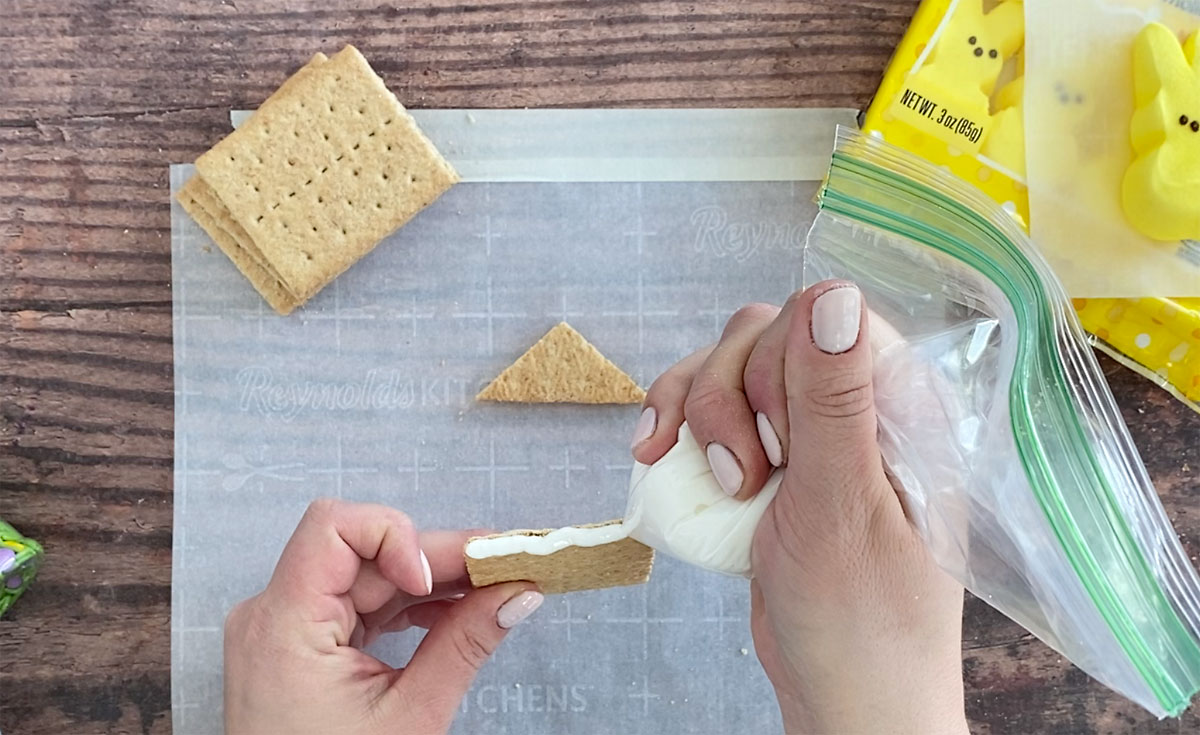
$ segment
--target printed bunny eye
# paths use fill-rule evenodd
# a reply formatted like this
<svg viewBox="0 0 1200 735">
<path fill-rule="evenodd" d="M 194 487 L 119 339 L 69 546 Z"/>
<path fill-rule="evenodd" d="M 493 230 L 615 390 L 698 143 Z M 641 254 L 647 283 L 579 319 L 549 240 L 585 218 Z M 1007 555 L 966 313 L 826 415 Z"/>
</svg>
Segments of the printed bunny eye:
<svg viewBox="0 0 1200 735">
<path fill-rule="evenodd" d="M 975 46 L 977 42 L 977 37 L 975 36 L 970 36 L 968 40 L 968 42 L 971 46 Z"/>
<path fill-rule="evenodd" d="M 1185 115 L 1181 115 L 1179 122 L 1180 125 L 1185 126 L 1189 123 L 1189 119 L 1185 113 Z"/>
<path fill-rule="evenodd" d="M 1200 121 L 1193 120 L 1190 125 L 1190 129 L 1194 132 L 1200 132 Z"/>
<path fill-rule="evenodd" d="M 1075 99 L 1076 103 L 1082 105 L 1084 102 L 1084 97 L 1082 94 L 1078 94 Z"/>
<path fill-rule="evenodd" d="M 989 57 L 995 60 L 998 56 L 998 51 L 995 49 L 991 49 L 988 53 Z"/>
<path fill-rule="evenodd" d="M 982 57 L 984 51 L 981 47 L 976 47 L 974 50 L 974 55 L 977 57 Z"/>
<path fill-rule="evenodd" d="M 1065 92 L 1060 92 L 1059 96 L 1059 100 L 1063 105 L 1070 103 L 1070 96 Z"/>
</svg>

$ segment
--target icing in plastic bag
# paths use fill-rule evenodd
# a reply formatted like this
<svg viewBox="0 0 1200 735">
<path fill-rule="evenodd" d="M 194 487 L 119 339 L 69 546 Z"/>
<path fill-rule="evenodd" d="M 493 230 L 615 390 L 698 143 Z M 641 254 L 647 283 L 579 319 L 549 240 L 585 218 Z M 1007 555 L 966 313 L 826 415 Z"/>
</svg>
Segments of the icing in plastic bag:
<svg viewBox="0 0 1200 735">
<path fill-rule="evenodd" d="M 847 278 L 860 285 L 872 310 L 898 334 L 877 356 L 876 394 L 884 459 L 901 487 L 906 509 L 940 565 L 978 596 L 1015 620 L 1091 675 L 1159 716 L 1179 714 L 1200 686 L 1200 582 L 1165 515 L 1062 285 L 1013 218 L 981 193 L 935 167 L 885 143 L 841 130 L 831 169 L 806 249 L 805 285 L 829 278 Z"/>
</svg>

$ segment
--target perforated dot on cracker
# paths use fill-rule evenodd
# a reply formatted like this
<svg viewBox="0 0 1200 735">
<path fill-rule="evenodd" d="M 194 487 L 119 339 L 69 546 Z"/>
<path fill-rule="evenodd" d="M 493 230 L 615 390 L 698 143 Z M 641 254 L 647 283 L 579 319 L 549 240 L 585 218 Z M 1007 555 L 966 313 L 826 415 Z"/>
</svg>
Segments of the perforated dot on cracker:
<svg viewBox="0 0 1200 735">
<path fill-rule="evenodd" d="M 355 48 L 350 45 L 329 59 L 319 54 L 289 79 L 244 124 L 196 160 L 197 174 L 180 193 L 179 200 L 274 309 L 285 314 L 302 304 L 453 185 L 458 176 Z"/>
</svg>

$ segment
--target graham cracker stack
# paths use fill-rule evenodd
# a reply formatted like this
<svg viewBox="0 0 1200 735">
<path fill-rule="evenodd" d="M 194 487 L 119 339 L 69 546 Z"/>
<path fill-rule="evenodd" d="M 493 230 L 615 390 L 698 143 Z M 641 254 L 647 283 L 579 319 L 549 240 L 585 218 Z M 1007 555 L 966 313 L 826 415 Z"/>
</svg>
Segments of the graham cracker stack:
<svg viewBox="0 0 1200 735">
<path fill-rule="evenodd" d="M 479 587 L 510 581 L 530 581 L 536 583 L 543 593 L 550 594 L 642 584 L 649 580 L 655 554 L 651 548 L 628 537 L 617 541 L 592 547 L 579 547 L 571 546 L 547 555 L 536 555 L 521 553 L 478 559 L 466 555 L 466 564 L 472 586 Z M 477 538 L 492 538 L 517 535 L 540 536 L 550 533 L 551 529 L 539 530 L 519 530 Z M 622 523 L 616 520 L 601 524 L 593 524 L 585 527 L 595 527 Z"/>
<path fill-rule="evenodd" d="M 244 124 L 196 160 L 197 174 L 179 191 L 178 200 L 276 311 L 285 315 L 302 304 L 453 185 L 459 178 L 353 45 L 330 58 L 319 53 L 272 94 Z"/>
<path fill-rule="evenodd" d="M 645 392 L 624 372 L 609 360 L 567 323 L 562 322 L 553 328 L 477 395 L 476 399 L 482 401 L 537 403 L 627 404 L 639 404 L 645 399 Z"/>
</svg>

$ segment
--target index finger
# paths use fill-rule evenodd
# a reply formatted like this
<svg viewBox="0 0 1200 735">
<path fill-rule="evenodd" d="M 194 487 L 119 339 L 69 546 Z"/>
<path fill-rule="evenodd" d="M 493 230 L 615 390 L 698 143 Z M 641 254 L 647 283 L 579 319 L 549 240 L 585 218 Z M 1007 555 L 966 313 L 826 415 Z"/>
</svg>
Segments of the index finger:
<svg viewBox="0 0 1200 735">
<path fill-rule="evenodd" d="M 463 551 L 468 538 L 475 535 L 485 535 L 488 531 L 447 531 L 438 530 L 419 533 L 419 545 L 429 563 L 433 590 L 428 594 L 414 595 L 401 591 L 383 575 L 375 561 L 365 560 L 360 565 L 356 579 L 347 594 L 353 603 L 354 611 L 364 618 L 364 622 L 371 628 L 371 621 L 386 613 L 384 619 L 389 619 L 405 607 L 423 600 L 438 599 L 469 589 Z"/>
<path fill-rule="evenodd" d="M 427 595 L 432 586 L 426 559 L 421 549 L 418 535 L 410 519 L 403 513 L 387 506 L 322 499 L 311 504 L 285 547 L 266 592 L 279 595 L 294 605 L 304 605 L 323 598 L 341 596 L 349 591 L 357 579 L 363 560 L 373 560 L 382 576 L 398 589 L 413 595 Z"/>
<path fill-rule="evenodd" d="M 469 538 L 493 533 L 493 531 L 482 529 L 470 530 L 437 530 L 422 532 L 419 537 L 421 546 L 428 558 L 432 573 L 432 579 L 435 584 L 455 581 L 466 576 L 464 548 Z"/>
</svg>

